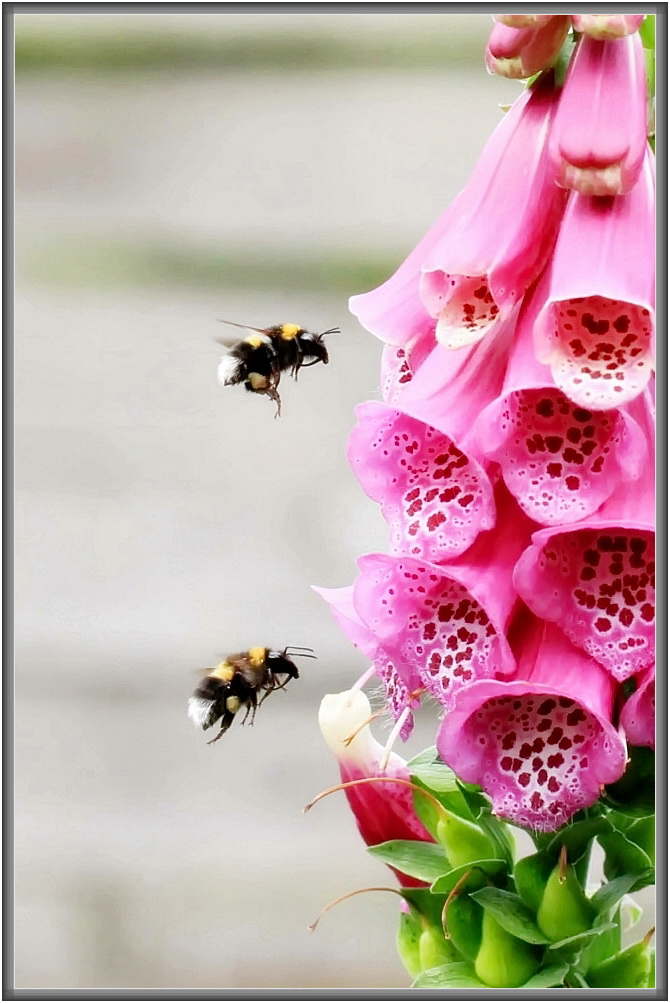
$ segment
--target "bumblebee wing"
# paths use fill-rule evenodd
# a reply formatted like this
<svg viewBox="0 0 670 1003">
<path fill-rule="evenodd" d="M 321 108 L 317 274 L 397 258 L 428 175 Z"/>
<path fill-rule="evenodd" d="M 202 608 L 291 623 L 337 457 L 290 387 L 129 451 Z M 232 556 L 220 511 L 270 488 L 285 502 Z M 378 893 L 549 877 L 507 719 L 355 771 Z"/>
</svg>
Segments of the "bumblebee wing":
<svg viewBox="0 0 670 1003">
<path fill-rule="evenodd" d="M 269 330 L 266 328 L 262 328 L 251 325 L 242 324 L 225 319 L 217 318 L 217 322 L 236 327 L 243 330 L 251 331 L 262 334 L 268 334 Z"/>
</svg>

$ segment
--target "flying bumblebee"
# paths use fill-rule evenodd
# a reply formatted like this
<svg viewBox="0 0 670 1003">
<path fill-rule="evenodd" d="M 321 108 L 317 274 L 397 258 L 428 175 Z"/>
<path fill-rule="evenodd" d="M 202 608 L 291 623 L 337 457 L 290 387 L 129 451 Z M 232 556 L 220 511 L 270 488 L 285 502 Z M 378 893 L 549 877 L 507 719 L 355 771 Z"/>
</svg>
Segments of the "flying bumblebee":
<svg viewBox="0 0 670 1003">
<path fill-rule="evenodd" d="M 292 659 L 296 657 L 316 657 L 310 648 L 287 647 L 282 651 L 261 647 L 256 647 L 243 652 L 227 656 L 219 665 L 209 670 L 189 700 L 188 715 L 195 724 L 205 730 L 221 719 L 220 732 L 207 744 L 213 744 L 229 729 L 239 711 L 246 708 L 243 725 L 251 712 L 253 722 L 257 709 L 272 691 L 285 688 L 290 680 L 299 677 L 298 669 Z"/>
<path fill-rule="evenodd" d="M 309 367 L 319 362 L 329 363 L 329 355 L 322 338 L 340 332 L 337 327 L 316 334 L 294 324 L 283 324 L 265 328 L 256 328 L 223 319 L 222 323 L 242 328 L 249 332 L 247 337 L 239 341 L 217 340 L 230 350 L 222 357 L 217 370 L 218 379 L 225 386 L 244 384 L 247 391 L 267 396 L 277 404 L 276 418 L 281 412 L 281 399 L 277 389 L 282 373 L 288 371 L 296 379 L 300 369 Z"/>
</svg>

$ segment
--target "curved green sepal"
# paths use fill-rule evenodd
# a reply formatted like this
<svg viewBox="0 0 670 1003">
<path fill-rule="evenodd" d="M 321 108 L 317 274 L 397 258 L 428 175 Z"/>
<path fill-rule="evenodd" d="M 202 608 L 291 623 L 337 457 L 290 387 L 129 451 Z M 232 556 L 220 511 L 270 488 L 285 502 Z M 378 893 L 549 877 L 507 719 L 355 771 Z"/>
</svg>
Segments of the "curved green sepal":
<svg viewBox="0 0 670 1003">
<path fill-rule="evenodd" d="M 431 887 L 431 891 L 437 895 L 448 895 L 470 869 L 473 873 L 465 880 L 462 887 L 466 889 L 476 889 L 487 882 L 487 876 L 496 874 L 505 870 L 505 862 L 498 859 L 485 859 L 475 861 L 470 864 L 463 865 L 438 878 Z"/>
<path fill-rule="evenodd" d="M 396 935 L 396 948 L 401 961 L 410 976 L 414 978 L 424 969 L 420 959 L 419 942 L 423 931 L 421 921 L 418 915 L 411 911 L 400 913 L 398 929 Z"/>
<path fill-rule="evenodd" d="M 471 988 L 484 989 L 488 988 L 476 976 L 472 965 L 464 962 L 460 962 L 441 966 L 424 972 L 413 983 L 412 988 Z"/>
<path fill-rule="evenodd" d="M 533 914 L 524 903 L 520 897 L 513 893 L 493 887 L 485 887 L 477 891 L 471 893 L 470 897 L 493 915 L 501 926 L 510 934 L 530 944 L 548 944 L 549 940 L 538 927 Z"/>
<path fill-rule="evenodd" d="M 452 866 L 447 859 L 441 846 L 426 841 L 416 840 L 392 840 L 373 846 L 367 848 L 369 853 L 402 873 L 429 883 L 450 871 Z"/>
<path fill-rule="evenodd" d="M 651 969 L 651 950 L 648 943 L 644 940 L 622 951 L 590 970 L 587 974 L 587 979 L 591 988 L 647 988 Z"/>
</svg>

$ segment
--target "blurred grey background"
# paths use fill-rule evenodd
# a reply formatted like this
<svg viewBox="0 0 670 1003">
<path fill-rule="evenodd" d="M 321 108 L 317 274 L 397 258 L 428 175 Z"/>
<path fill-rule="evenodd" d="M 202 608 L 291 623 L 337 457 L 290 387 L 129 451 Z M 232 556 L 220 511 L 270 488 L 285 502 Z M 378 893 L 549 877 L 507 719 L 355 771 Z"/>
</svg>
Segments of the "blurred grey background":
<svg viewBox="0 0 670 1003">
<path fill-rule="evenodd" d="M 313 935 L 306 928 L 329 899 L 362 886 L 395 883 L 392 874 L 366 854 L 341 793 L 302 816 L 301 806 L 337 779 L 336 766 L 321 741 L 315 717 L 322 694 L 347 688 L 365 668 L 309 585 L 347 585 L 359 552 L 385 548 L 386 533 L 376 506 L 364 496 L 344 460 L 355 403 L 378 395 L 379 346 L 347 313 L 347 297 L 385 279 L 456 193 L 517 85 L 488 77 L 482 65 L 489 15 L 375 14 L 16 15 L 17 67 L 16 139 L 17 247 L 16 362 L 16 985 L 20 988 L 407 987 L 410 981 L 394 955 L 397 899 L 380 893 L 357 897 L 329 913 Z M 320 659 L 301 664 L 302 678 L 266 703 L 253 729 L 236 727 L 212 749 L 184 713 L 199 669 L 242 647 L 312 645 Z M 297 385 L 284 381 L 282 419 L 267 400 L 216 385 L 221 316 L 260 326 L 290 320 L 318 330 L 339 324 L 344 334 L 329 342 L 333 362 L 303 372 Z M 432 741 L 436 721 L 428 713 L 409 744 L 408 757 Z"/>
</svg>

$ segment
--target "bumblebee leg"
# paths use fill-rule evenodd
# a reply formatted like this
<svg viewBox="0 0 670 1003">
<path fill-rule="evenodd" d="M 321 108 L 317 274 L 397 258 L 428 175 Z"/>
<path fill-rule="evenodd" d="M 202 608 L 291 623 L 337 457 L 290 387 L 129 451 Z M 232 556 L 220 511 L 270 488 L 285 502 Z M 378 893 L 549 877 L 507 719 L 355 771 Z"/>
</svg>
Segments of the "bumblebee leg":
<svg viewBox="0 0 670 1003">
<path fill-rule="evenodd" d="M 281 413 L 281 399 L 276 387 L 277 384 L 273 385 L 269 385 L 265 391 L 265 393 L 277 406 L 275 418 L 279 417 Z M 279 382 L 277 379 L 277 383 Z"/>
<path fill-rule="evenodd" d="M 222 719 L 222 725 L 220 730 L 216 736 L 207 743 L 209 745 L 213 744 L 219 740 L 229 729 L 233 722 L 235 715 L 229 711 L 226 711 Z"/>
</svg>

